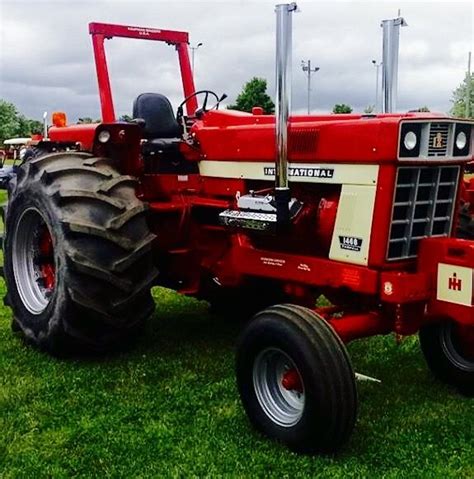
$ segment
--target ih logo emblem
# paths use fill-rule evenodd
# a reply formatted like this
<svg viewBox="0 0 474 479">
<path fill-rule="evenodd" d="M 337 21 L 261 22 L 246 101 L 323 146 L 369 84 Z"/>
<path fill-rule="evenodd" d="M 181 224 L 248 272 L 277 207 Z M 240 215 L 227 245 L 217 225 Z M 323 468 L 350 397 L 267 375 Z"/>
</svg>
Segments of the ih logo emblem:
<svg viewBox="0 0 474 479">
<path fill-rule="evenodd" d="M 433 148 L 443 148 L 443 138 L 441 133 L 439 131 L 433 138 L 433 145 L 432 143 Z"/>
<path fill-rule="evenodd" d="M 448 289 L 450 290 L 457 291 L 461 291 L 462 289 L 462 280 L 457 278 L 457 274 L 455 273 L 454 272 L 450 278 L 449 276 L 448 285 Z"/>
</svg>

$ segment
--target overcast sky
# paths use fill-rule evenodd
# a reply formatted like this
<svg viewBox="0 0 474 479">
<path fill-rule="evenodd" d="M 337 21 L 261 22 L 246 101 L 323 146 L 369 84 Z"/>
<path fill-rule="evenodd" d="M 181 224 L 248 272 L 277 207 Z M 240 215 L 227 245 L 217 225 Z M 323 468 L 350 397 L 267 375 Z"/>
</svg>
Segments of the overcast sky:
<svg viewBox="0 0 474 479">
<path fill-rule="evenodd" d="M 25 116 L 40 119 L 43 111 L 64 110 L 72 121 L 83 115 L 98 118 L 100 110 L 88 22 L 95 21 L 189 31 L 192 44 L 203 43 L 195 55 L 196 87 L 228 93 L 230 101 L 234 101 L 243 84 L 255 75 L 268 79 L 269 94 L 274 97 L 275 1 L 184 1 L 80 0 L 0 0 L 0 97 L 14 103 Z M 337 103 L 349 103 L 357 112 L 375 101 L 375 69 L 370 60 L 381 59 L 382 30 L 380 20 L 396 17 L 399 7 L 409 26 L 401 30 L 400 48 L 398 109 L 404 111 L 426 105 L 433 110 L 445 112 L 449 110 L 452 90 L 462 81 L 466 71 L 468 50 L 473 50 L 474 11 L 472 1 L 456 2 L 412 1 L 408 3 L 381 0 L 372 2 L 298 1 L 300 12 L 293 16 L 293 111 L 304 112 L 306 108 L 306 78 L 301 69 L 301 59 L 311 59 L 313 65 L 321 68 L 314 76 L 311 98 L 313 111 L 328 111 Z M 132 100 L 141 92 L 152 91 L 167 94 L 175 108 L 182 97 L 176 51 L 162 43 L 113 38 L 106 46 L 117 114 L 131 113 Z"/>
</svg>

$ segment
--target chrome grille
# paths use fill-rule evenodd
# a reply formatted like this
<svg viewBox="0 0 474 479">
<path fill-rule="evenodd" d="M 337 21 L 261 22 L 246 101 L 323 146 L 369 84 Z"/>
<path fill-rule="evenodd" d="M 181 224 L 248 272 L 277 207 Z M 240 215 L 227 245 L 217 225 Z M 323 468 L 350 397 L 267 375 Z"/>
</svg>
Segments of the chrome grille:
<svg viewBox="0 0 474 479">
<path fill-rule="evenodd" d="M 428 157 L 446 156 L 448 151 L 449 123 L 431 123 L 430 126 L 428 146 Z"/>
<path fill-rule="evenodd" d="M 429 167 L 400 167 L 398 170 L 387 256 L 387 260 L 396 260 L 410 258 L 417 256 L 419 241 L 424 238 L 435 236 L 447 236 L 450 232 L 459 174 L 459 166 L 431 166 Z"/>
</svg>

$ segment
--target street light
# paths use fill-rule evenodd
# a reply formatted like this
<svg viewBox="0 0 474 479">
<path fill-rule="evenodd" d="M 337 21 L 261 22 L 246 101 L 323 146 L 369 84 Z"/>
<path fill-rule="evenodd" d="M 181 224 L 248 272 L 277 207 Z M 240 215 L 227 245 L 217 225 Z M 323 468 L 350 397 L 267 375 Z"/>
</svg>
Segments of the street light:
<svg viewBox="0 0 474 479">
<path fill-rule="evenodd" d="M 320 67 L 317 67 L 311 68 L 311 60 L 308 59 L 306 63 L 303 59 L 301 63 L 303 73 L 304 71 L 307 75 L 307 110 L 308 116 L 310 113 L 310 102 L 311 80 L 311 74 L 316 72 L 320 70 Z"/>
<path fill-rule="evenodd" d="M 195 52 L 199 47 L 203 46 L 203 43 L 201 42 L 199 42 L 196 46 L 192 47 L 194 46 L 190 45 L 190 48 L 192 52 L 192 69 L 194 75 L 194 62 Z"/>
<path fill-rule="evenodd" d="M 375 97 L 375 104 L 374 106 L 375 112 L 379 112 L 379 69 L 383 62 L 378 63 L 378 65 L 376 60 L 372 60 L 372 64 L 376 67 L 376 76 Z"/>
</svg>

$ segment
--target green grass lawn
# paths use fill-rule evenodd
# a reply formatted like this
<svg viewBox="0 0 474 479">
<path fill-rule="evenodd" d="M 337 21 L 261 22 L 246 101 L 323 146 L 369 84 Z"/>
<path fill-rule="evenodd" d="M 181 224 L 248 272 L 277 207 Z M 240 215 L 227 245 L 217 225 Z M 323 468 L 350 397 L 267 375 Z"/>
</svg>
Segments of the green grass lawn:
<svg viewBox="0 0 474 479">
<path fill-rule="evenodd" d="M 348 446 L 336 457 L 299 456 L 252 431 L 240 404 L 234 378 L 234 343 L 240 327 L 226 318 L 209 315 L 206 303 L 185 298 L 167 290 L 155 289 L 157 309 L 144 337 L 129 351 L 100 359 L 55 360 L 27 346 L 10 332 L 11 311 L 5 307 L 0 307 L 0 477 L 128 477 L 187 476 L 358 477 L 457 477 L 474 478 L 474 410 L 472 402 L 434 380 L 425 365 L 416 339 L 411 337 L 398 346 L 392 337 L 368 339 L 349 345 L 356 371 L 382 379 L 382 384 L 359 383 L 360 411 L 355 431 Z M 3 296 L 5 286 L 1 281 L 0 290 Z"/>
</svg>

